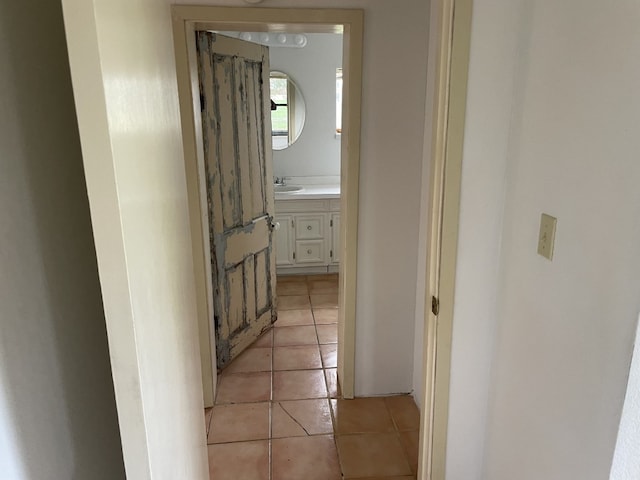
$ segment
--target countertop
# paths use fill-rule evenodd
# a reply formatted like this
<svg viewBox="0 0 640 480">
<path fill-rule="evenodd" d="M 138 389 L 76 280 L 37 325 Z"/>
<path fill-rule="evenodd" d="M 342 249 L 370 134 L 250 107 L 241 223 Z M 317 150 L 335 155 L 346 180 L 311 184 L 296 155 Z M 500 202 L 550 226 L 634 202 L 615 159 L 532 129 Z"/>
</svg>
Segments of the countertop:
<svg viewBox="0 0 640 480">
<path fill-rule="evenodd" d="M 275 193 L 275 200 L 279 201 L 284 200 L 299 200 L 322 199 L 340 199 L 340 185 L 304 185 L 303 190 L 295 192 L 289 192 Z"/>
</svg>

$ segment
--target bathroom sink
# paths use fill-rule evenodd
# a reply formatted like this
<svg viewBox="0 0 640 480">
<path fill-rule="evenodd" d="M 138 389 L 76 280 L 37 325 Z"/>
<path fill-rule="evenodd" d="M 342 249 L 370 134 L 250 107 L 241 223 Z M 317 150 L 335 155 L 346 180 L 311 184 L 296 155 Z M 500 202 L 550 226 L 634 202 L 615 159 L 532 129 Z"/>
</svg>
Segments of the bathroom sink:
<svg viewBox="0 0 640 480">
<path fill-rule="evenodd" d="M 304 187 L 299 185 L 274 185 L 274 189 L 275 193 L 291 193 L 303 191 Z"/>
</svg>

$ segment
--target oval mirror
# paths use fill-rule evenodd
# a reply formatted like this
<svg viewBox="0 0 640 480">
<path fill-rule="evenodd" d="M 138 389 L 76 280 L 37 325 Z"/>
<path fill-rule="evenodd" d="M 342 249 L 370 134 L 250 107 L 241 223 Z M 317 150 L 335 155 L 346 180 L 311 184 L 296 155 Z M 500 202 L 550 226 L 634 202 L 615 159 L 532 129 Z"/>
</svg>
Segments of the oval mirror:
<svg viewBox="0 0 640 480">
<path fill-rule="evenodd" d="M 300 90 L 288 75 L 279 71 L 271 71 L 270 76 L 271 108 L 272 140 L 272 148 L 275 150 L 282 150 L 293 144 L 299 137 L 304 126 L 306 113 L 306 108 L 304 99 Z"/>
</svg>

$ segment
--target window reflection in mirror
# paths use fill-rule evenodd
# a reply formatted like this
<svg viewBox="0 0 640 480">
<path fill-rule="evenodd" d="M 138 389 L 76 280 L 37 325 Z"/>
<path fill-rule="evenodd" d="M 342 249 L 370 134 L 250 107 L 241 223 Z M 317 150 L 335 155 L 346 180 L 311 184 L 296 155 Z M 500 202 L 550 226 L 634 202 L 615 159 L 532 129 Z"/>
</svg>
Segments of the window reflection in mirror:
<svg viewBox="0 0 640 480">
<path fill-rule="evenodd" d="M 271 104 L 272 142 L 272 148 L 275 150 L 281 150 L 286 148 L 293 144 L 299 137 L 301 133 L 305 122 L 306 110 L 304 99 L 300 90 L 290 77 L 285 73 L 273 70 L 270 74 Z"/>
</svg>

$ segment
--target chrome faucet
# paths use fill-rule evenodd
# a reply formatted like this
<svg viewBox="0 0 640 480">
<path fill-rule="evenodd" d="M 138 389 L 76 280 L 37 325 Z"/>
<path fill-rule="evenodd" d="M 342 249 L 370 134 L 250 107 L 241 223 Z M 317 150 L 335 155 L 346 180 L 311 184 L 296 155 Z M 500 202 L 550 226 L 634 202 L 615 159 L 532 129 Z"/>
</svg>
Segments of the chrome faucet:
<svg viewBox="0 0 640 480">
<path fill-rule="evenodd" d="M 285 186 L 286 185 L 286 181 L 290 179 L 290 177 L 274 177 L 274 185 L 283 186 Z"/>
</svg>

